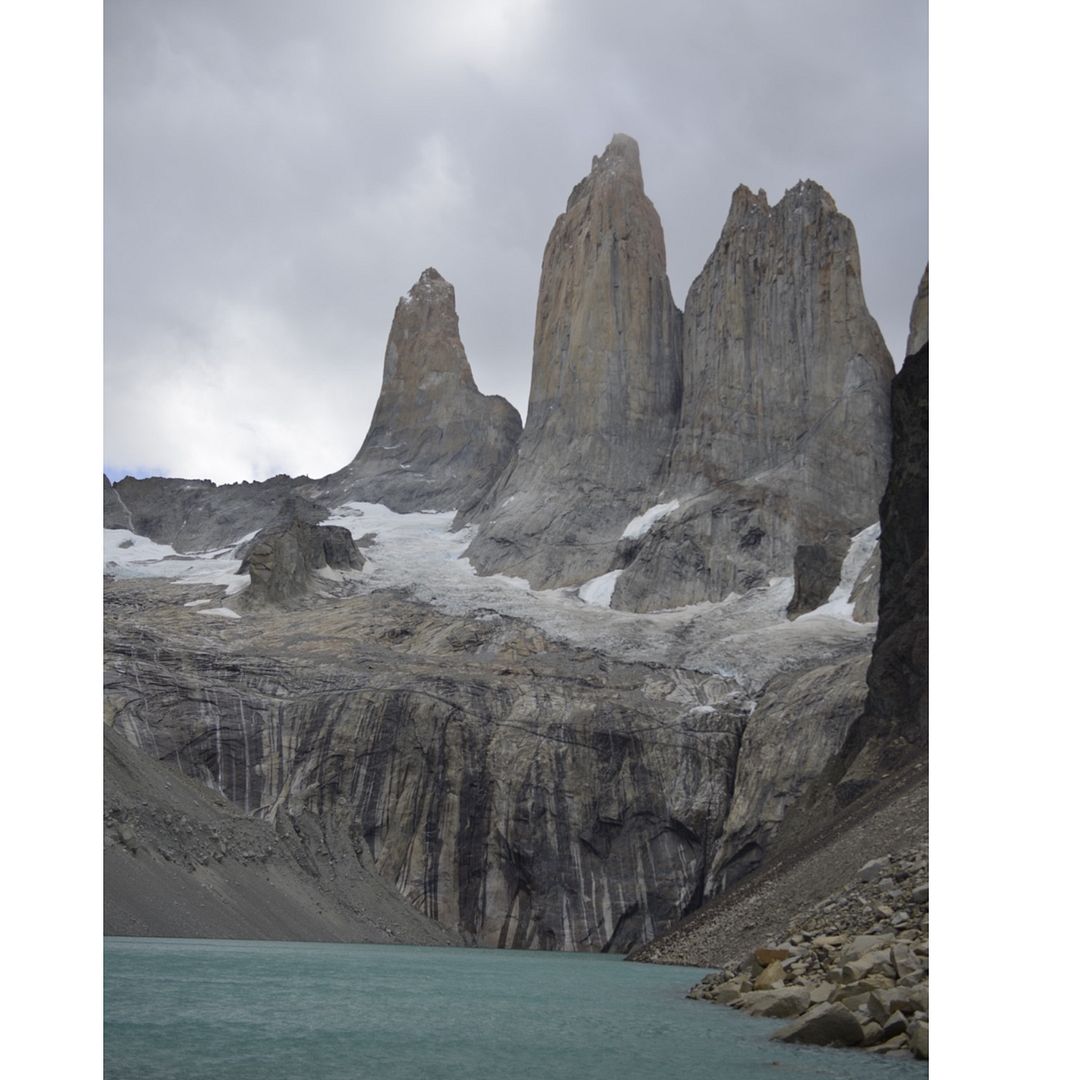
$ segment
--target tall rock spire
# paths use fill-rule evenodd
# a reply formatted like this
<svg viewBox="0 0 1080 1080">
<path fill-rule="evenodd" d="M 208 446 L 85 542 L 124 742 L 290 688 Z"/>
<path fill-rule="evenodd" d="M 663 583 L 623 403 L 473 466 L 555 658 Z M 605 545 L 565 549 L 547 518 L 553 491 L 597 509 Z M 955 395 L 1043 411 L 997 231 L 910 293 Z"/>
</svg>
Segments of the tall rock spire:
<svg viewBox="0 0 1080 1080">
<path fill-rule="evenodd" d="M 366 439 L 354 460 L 339 472 L 314 483 L 319 498 L 333 506 L 349 500 L 380 502 L 397 511 L 448 510 L 471 504 L 490 487 L 510 459 L 522 428 L 519 413 L 503 398 L 478 392 L 460 337 L 454 289 L 434 268 L 428 268 L 397 306 L 387 344 L 381 392 Z"/>
<path fill-rule="evenodd" d="M 817 548 L 837 575 L 851 534 L 874 522 L 889 468 L 889 390 L 894 368 L 877 325 L 865 307 L 854 228 L 820 184 L 802 180 L 771 208 L 764 193 L 739 186 L 718 244 L 689 291 L 684 319 L 682 407 L 665 490 L 682 505 L 644 538 L 619 581 L 613 603 L 645 610 L 716 599 L 790 574 L 799 547 Z"/>
<path fill-rule="evenodd" d="M 644 191 L 637 142 L 618 133 L 570 195 L 565 212 L 557 218 L 545 248 L 537 309 L 529 410 L 517 458 L 484 502 L 465 515 L 480 526 L 467 554 L 482 573 L 504 572 L 527 578 L 535 587 L 578 583 L 608 570 L 619 537 L 628 520 L 645 506 L 664 471 L 681 399 L 681 316 L 670 295 L 661 220 Z"/>
</svg>

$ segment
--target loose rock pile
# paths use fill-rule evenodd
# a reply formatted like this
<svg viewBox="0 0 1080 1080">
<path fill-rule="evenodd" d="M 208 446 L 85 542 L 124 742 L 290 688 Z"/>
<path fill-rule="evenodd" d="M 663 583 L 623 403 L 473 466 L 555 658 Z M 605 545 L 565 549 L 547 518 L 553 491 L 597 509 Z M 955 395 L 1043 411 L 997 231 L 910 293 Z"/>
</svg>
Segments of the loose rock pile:
<svg viewBox="0 0 1080 1080">
<path fill-rule="evenodd" d="M 929 898 L 927 844 L 923 843 L 901 854 L 874 859 L 861 868 L 856 881 L 792 921 L 783 944 L 759 947 L 735 969 L 726 969 L 705 978 L 691 990 L 689 997 L 730 1005 L 751 1015 L 792 1020 L 772 1036 L 781 1041 L 866 1048 L 877 1053 L 928 1059 Z"/>
</svg>

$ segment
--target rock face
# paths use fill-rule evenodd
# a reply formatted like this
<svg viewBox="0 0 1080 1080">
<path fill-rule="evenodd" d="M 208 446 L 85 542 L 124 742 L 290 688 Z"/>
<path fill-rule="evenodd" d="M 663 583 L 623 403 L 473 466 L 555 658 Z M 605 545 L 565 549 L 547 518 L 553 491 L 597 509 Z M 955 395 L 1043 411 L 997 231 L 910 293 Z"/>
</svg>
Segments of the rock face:
<svg viewBox="0 0 1080 1080">
<path fill-rule="evenodd" d="M 386 349 L 382 387 L 369 432 L 355 459 L 344 469 L 317 482 L 310 495 L 333 506 L 351 500 L 381 503 L 398 512 L 457 509 L 473 503 L 490 487 L 511 458 L 522 430 L 520 416 L 511 404 L 499 396 L 481 394 L 476 387 L 459 334 L 454 287 L 430 267 L 397 305 Z"/>
<path fill-rule="evenodd" d="M 537 311 L 529 411 L 517 458 L 486 498 L 462 517 L 479 525 L 468 556 L 482 573 L 500 572 L 527 578 L 535 588 L 577 584 L 608 571 L 618 539 L 629 520 L 649 505 L 664 470 L 681 398 L 681 316 L 670 295 L 661 220 L 644 190 L 637 143 L 617 134 L 573 192 L 552 230 L 544 254 Z"/>
<path fill-rule="evenodd" d="M 338 845 L 331 860 L 320 858 L 310 829 L 277 829 L 269 822 L 247 816 L 223 797 L 145 754 L 112 728 L 104 728 L 104 932 L 111 935 L 136 936 L 378 942 L 383 943 L 460 944 L 460 938 L 422 916 L 353 853 Z"/>
<path fill-rule="evenodd" d="M 841 786 L 858 792 L 883 768 L 925 750 L 928 744 L 928 544 L 929 476 L 928 267 L 924 273 L 912 311 L 909 347 L 917 345 L 917 351 L 908 355 L 892 386 L 893 462 L 881 507 L 879 627 L 867 676 L 868 688 L 865 715 L 854 725 L 844 754 L 849 762 L 858 754 Z"/>
<path fill-rule="evenodd" d="M 480 945 L 623 952 L 646 941 L 700 902 L 706 869 L 726 812 L 746 706 L 730 680 L 650 665 L 616 663 L 595 652 L 561 646 L 524 624 L 488 614 L 456 619 L 382 593 L 283 613 L 265 609 L 237 620 L 211 620 L 186 605 L 192 590 L 143 580 L 110 582 L 106 590 L 106 723 L 142 750 L 218 791 L 246 811 L 306 837 L 313 851 L 346 852 L 392 884 L 419 911 Z"/>
<path fill-rule="evenodd" d="M 732 590 L 745 591 L 775 575 L 790 576 L 796 551 L 801 546 L 825 549 L 820 565 L 831 563 L 837 575 L 847 538 L 875 520 L 889 462 L 889 388 L 894 368 L 876 323 L 865 308 L 854 228 L 820 184 L 802 181 L 770 209 L 764 193 L 738 188 L 719 242 L 688 294 L 684 319 L 682 405 L 664 492 L 681 500 L 681 507 L 645 536 L 619 580 L 612 604 L 639 611 L 720 598 Z"/>
<path fill-rule="evenodd" d="M 250 574 L 250 588 L 243 595 L 246 606 L 264 603 L 286 606 L 311 592 L 317 575 L 323 570 L 360 570 L 365 562 L 348 529 L 338 526 L 321 526 L 305 520 L 293 510 L 259 532 L 249 544 L 239 570 L 240 574 Z"/>
<path fill-rule="evenodd" d="M 108 529 L 126 529 L 134 532 L 134 524 L 129 511 L 110 481 L 107 476 L 104 476 L 103 509 L 103 528 Z"/>
<path fill-rule="evenodd" d="M 265 481 L 218 485 L 211 481 L 156 477 L 139 479 L 128 476 L 111 487 L 126 516 L 118 518 L 116 510 L 109 510 L 109 494 L 106 490 L 106 520 L 115 522 L 105 527 L 127 528 L 158 543 L 169 544 L 178 552 L 204 551 L 234 545 L 244 537 L 273 522 L 286 504 L 303 508 L 306 515 L 317 521 L 327 515 L 327 508 L 304 499 L 297 491 L 309 480 L 280 475 Z"/>
<path fill-rule="evenodd" d="M 867 658 L 861 657 L 843 663 L 777 675 L 767 684 L 744 731 L 730 807 L 706 885 L 707 896 L 728 889 L 757 866 L 789 809 L 818 777 L 841 748 L 853 722 L 860 716 L 865 702 Z"/>
</svg>

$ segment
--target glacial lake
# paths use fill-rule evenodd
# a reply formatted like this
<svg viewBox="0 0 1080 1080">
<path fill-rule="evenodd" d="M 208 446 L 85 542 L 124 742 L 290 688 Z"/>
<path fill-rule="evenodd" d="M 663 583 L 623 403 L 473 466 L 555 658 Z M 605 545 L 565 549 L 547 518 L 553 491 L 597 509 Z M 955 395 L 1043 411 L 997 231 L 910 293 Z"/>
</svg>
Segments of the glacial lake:
<svg viewBox="0 0 1080 1080">
<path fill-rule="evenodd" d="M 734 1080 L 835 1078 L 842 1080 L 927 1076 L 926 1063 L 882 1058 L 857 1051 L 788 1046 L 768 1039 L 781 1022 L 747 1018 L 730 1009 L 684 997 L 704 973 L 700 969 L 633 964 L 611 956 L 375 945 L 107 938 L 104 945 L 104 1043 L 106 1080 L 406 1080 L 696 1080 Z"/>
</svg>

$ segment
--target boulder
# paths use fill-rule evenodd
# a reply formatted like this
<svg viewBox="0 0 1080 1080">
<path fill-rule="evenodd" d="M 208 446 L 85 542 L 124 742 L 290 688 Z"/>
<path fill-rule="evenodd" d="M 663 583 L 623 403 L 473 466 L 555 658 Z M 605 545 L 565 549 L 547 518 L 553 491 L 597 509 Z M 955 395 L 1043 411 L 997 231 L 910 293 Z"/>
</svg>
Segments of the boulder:
<svg viewBox="0 0 1080 1080">
<path fill-rule="evenodd" d="M 810 992 L 804 988 L 782 988 L 778 989 L 748 992 L 737 998 L 732 1004 L 752 1016 L 778 1018 L 785 1018 L 800 1015 L 810 1008 Z"/>
<path fill-rule="evenodd" d="M 784 948 L 776 948 L 763 946 L 754 950 L 753 956 L 758 963 L 764 968 L 776 961 L 782 961 L 792 957 L 796 954 L 790 949 Z"/>
<path fill-rule="evenodd" d="M 803 1043 L 826 1046 L 858 1046 L 863 1042 L 864 1036 L 863 1028 L 850 1010 L 840 1003 L 824 1003 L 814 1007 L 790 1024 L 780 1029 L 771 1036 L 775 1040 L 792 1043 Z"/>
<path fill-rule="evenodd" d="M 270 604 L 287 606 L 311 591 L 318 591 L 318 580 L 313 576 L 323 569 L 355 571 L 363 567 L 365 560 L 357 548 L 348 529 L 342 527 L 311 524 L 290 507 L 282 517 L 259 532 L 247 547 L 238 573 L 251 575 L 250 588 L 242 595 L 244 605 Z"/>
<path fill-rule="evenodd" d="M 914 1020 L 908 1025 L 907 1034 L 911 1051 L 914 1057 L 919 1060 L 929 1060 L 929 1027 L 928 1022 L 921 1020 Z"/>
<path fill-rule="evenodd" d="M 768 964 L 758 976 L 754 979 L 753 988 L 758 991 L 771 989 L 783 984 L 785 976 L 785 972 L 781 960 L 777 959 Z"/>
</svg>

